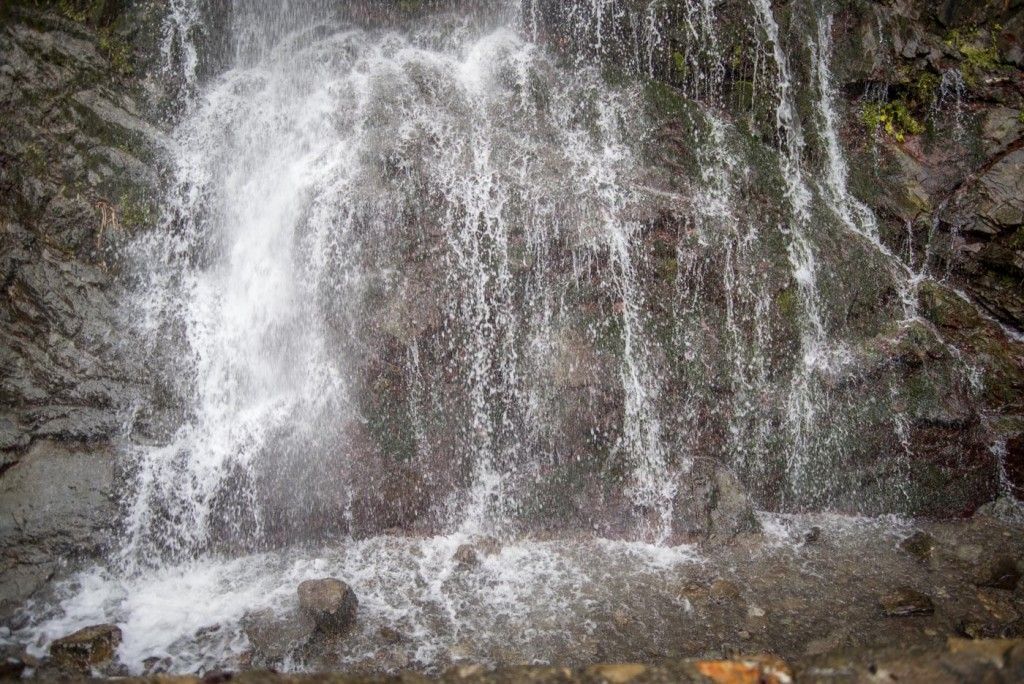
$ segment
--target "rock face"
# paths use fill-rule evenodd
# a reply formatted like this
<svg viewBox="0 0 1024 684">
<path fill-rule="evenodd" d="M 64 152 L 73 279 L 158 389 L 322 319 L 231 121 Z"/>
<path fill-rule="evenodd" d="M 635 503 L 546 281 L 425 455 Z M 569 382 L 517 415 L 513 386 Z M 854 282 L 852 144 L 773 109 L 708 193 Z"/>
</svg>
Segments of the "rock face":
<svg viewBox="0 0 1024 684">
<path fill-rule="evenodd" d="M 5 540 L 0 555 L 0 615 L 13 609 L 52 575 L 60 560 L 90 557 L 101 550 L 118 515 L 113 495 L 114 457 L 108 450 L 84 445 L 65 445 L 47 440 L 34 443 L 19 461 L 11 466 L 0 481 L 0 539 Z"/>
<path fill-rule="evenodd" d="M 300 611 L 311 619 L 319 631 L 329 635 L 343 635 L 355 624 L 358 600 L 355 594 L 348 585 L 337 579 L 327 578 L 301 582 L 298 589 Z"/>
<path fill-rule="evenodd" d="M 122 638 L 121 630 L 113 625 L 95 625 L 83 629 L 53 642 L 50 648 L 50 655 L 56 665 L 67 670 L 87 673 L 91 670 L 108 662 L 113 658 Z"/>
<path fill-rule="evenodd" d="M 155 156 L 164 138 L 146 107 L 157 90 L 155 82 L 147 93 L 132 71 L 156 16 L 142 7 L 106 2 L 95 18 L 75 11 L 75 3 L 12 2 L 0 6 L 0 173 L 0 437 L 0 486 L 3 521 L 0 525 L 0 618 L 50 576 L 60 558 L 76 559 L 97 552 L 117 514 L 112 497 L 116 447 L 139 376 L 117 338 L 116 283 L 121 245 L 156 219 L 152 190 L 158 174 Z"/>
</svg>

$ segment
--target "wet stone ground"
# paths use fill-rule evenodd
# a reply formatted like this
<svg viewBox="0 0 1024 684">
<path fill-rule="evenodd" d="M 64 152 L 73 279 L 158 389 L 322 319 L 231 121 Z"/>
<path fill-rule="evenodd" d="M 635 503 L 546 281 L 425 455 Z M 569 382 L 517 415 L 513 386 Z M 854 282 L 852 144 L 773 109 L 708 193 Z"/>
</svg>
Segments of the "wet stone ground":
<svg viewBox="0 0 1024 684">
<path fill-rule="evenodd" d="M 710 548 L 682 547 L 672 549 L 588 539 L 506 542 L 458 537 L 427 539 L 380 537 L 327 552 L 269 554 L 168 570 L 128 582 L 94 568 L 54 585 L 50 599 L 30 606 L 2 637 L 12 665 L 20 659 L 26 675 L 65 676 L 76 669 L 55 659 L 53 640 L 93 624 L 114 623 L 122 636 L 114 658 L 76 671 L 121 676 L 275 669 L 286 672 L 340 671 L 350 676 L 482 676 L 496 667 L 513 681 L 686 681 L 696 664 L 682 659 L 737 659 L 765 653 L 784 660 L 802 681 L 894 681 L 883 673 L 901 673 L 901 681 L 977 681 L 983 671 L 993 681 L 1018 681 L 1024 650 L 1012 640 L 1024 637 L 1024 583 L 1019 581 L 1024 555 L 1024 526 L 982 513 L 965 521 L 937 522 L 816 516 L 762 516 L 763 532 Z M 300 610 L 297 587 L 303 580 L 333 576 L 346 582 L 359 601 L 353 621 L 317 622 Z M 593 663 L 646 663 L 632 675 L 593 676 Z M 347 621 L 352 597 L 333 585 L 330 592 Z M 516 670 L 555 664 L 557 669 Z"/>
</svg>

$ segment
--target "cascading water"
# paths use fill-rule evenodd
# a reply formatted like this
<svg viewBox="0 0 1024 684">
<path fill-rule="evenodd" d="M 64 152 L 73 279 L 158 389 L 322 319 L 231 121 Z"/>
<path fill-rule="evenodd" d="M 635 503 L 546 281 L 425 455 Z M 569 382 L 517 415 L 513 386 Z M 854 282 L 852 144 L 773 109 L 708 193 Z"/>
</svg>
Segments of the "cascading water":
<svg viewBox="0 0 1024 684">
<path fill-rule="evenodd" d="M 344 480 L 362 466 L 355 436 L 370 419 L 349 385 L 367 345 L 364 312 L 370 298 L 399 293 L 415 276 L 398 274 L 381 244 L 400 251 L 421 227 L 442 238 L 430 245 L 440 263 L 422 277 L 445 283 L 417 282 L 435 302 L 441 334 L 426 343 L 464 394 L 464 406 L 450 406 L 458 443 L 448 455 L 451 487 L 441 528 L 499 532 L 542 462 L 544 447 L 529 435 L 545 418 L 536 409 L 544 388 L 523 374 L 545 363 L 529 340 L 549 340 L 573 321 L 577 268 L 606 273 L 620 326 L 623 410 L 616 452 L 625 466 L 629 498 L 658 520 L 648 533 L 661 540 L 669 537 L 674 486 L 657 418 L 657 377 L 650 364 L 635 252 L 639 226 L 628 214 L 637 197 L 628 180 L 637 168 L 627 129 L 644 118 L 626 93 L 605 89 L 592 69 L 561 72 L 541 51 L 506 28 L 500 11 L 483 27 L 449 16 L 432 20 L 410 37 L 325 23 L 300 22 L 282 38 L 258 37 L 262 21 L 276 30 L 297 15 L 236 10 L 234 31 L 243 37 L 236 67 L 209 85 L 178 130 L 175 159 L 178 178 L 165 231 L 140 245 L 141 261 L 167 265 L 152 272 L 143 296 L 145 336 L 155 348 L 166 342 L 167 328 L 179 329 L 192 356 L 174 370 L 190 379 L 178 385 L 186 417 L 167 445 L 137 450 L 137 482 L 129 515 L 129 554 L 162 542 L 178 555 L 192 554 L 212 542 L 215 525 L 239 528 L 239 536 L 265 537 L 261 482 L 269 470 L 336 472 L 338 497 L 351 497 Z M 445 404 L 415 365 L 426 404 Z M 566 272 L 550 244 L 565 243 L 574 271 Z M 520 305 L 524 295 L 548 310 L 539 321 Z M 414 320 L 388 320 L 377 325 L 418 326 Z M 408 309 L 390 315 L 415 318 Z M 426 461 L 426 444 L 414 449 Z"/>
<path fill-rule="evenodd" d="M 352 581 L 369 617 L 338 655 L 340 664 L 363 663 L 373 655 L 375 629 L 395 623 L 418 640 L 413 666 L 437 671 L 462 651 L 488 662 L 505 639 L 535 660 L 564 658 L 573 648 L 559 633 L 609 599 L 591 588 L 602 581 L 656 583 L 696 557 L 686 541 L 708 534 L 709 508 L 722 493 L 703 484 L 732 469 L 759 504 L 778 511 L 809 507 L 898 512 L 913 499 L 914 427 L 904 372 L 871 356 L 926 327 L 916 308 L 921 275 L 887 246 L 877 219 L 852 191 L 832 73 L 832 21 L 824 11 L 790 20 L 807 33 L 806 45 L 793 48 L 768 0 L 751 0 L 738 37 L 722 35 L 720 4 L 706 0 L 625 4 L 606 0 L 487 3 L 348 3 L 235 0 L 217 16 L 233 49 L 217 76 L 199 77 L 201 50 L 189 41 L 206 7 L 177 0 L 169 8 L 164 58 L 189 93 L 170 147 L 171 180 L 160 228 L 131 245 L 135 289 L 124 308 L 153 390 L 135 414 L 124 459 L 128 481 L 119 562 L 78 576 L 81 593 L 65 587 L 63 607 L 33 623 L 38 644 L 75 625 L 107 618 L 130 626 L 122 658 L 135 671 L 154 652 L 192 671 L 236 663 L 246 648 L 242 617 L 263 609 L 285 612 L 293 583 L 313 574 L 337 573 Z M 452 556 L 462 543 L 505 544 L 467 580 Z M 211 599 L 206 614 L 158 603 L 155 593 L 186 590 Z M 860 472 L 848 466 L 866 451 L 886 455 Z M 530 537 L 572 539 L 583 546 L 575 552 Z M 275 666 L 301 670 L 308 665 L 293 654 Z M 859 260 L 871 276 L 859 281 L 851 273 Z M 853 325 L 852 306 L 870 310 Z M 239 576 L 252 591 L 227 587 Z M 740 65 L 737 43 L 752 55 Z"/>
<path fill-rule="evenodd" d="M 611 88 L 585 57 L 622 49 L 630 68 L 653 74 L 664 46 L 660 5 L 649 3 L 635 17 L 609 4 L 570 3 L 559 10 L 571 38 L 582 46 L 568 69 L 512 29 L 518 25 L 536 37 L 543 10 L 534 2 L 458 16 L 441 12 L 394 33 L 353 25 L 346 13 L 241 3 L 232 10 L 236 65 L 206 86 L 177 131 L 176 178 L 166 229 L 138 246 L 147 281 L 133 315 L 156 358 L 167 359 L 183 341 L 191 354 L 161 367 L 181 421 L 164 445 L 138 445 L 132 460 L 137 471 L 128 519 L 128 556 L 148 556 L 158 548 L 184 558 L 224 540 L 249 546 L 292 535 L 314 517 L 324 533 L 367 534 L 381 528 L 362 492 L 380 486 L 371 474 L 395 461 L 417 496 L 408 506 L 429 530 L 498 533 L 531 526 L 539 507 L 550 516 L 541 482 L 555 470 L 590 483 L 619 480 L 621 494 L 597 493 L 601 506 L 626 514 L 607 531 L 665 542 L 673 533 L 676 506 L 695 448 L 682 436 L 695 429 L 712 389 L 697 359 L 716 337 L 705 333 L 708 259 L 721 259 L 730 400 L 724 461 L 747 475 L 772 473 L 774 454 L 786 450 L 784 475 L 795 501 L 818 489 L 843 457 L 846 427 L 824 411 L 845 411 L 850 402 L 827 387 L 852 362 L 841 331 L 832 332 L 818 278 L 820 241 L 811 231 L 823 206 L 885 263 L 909 321 L 917 315 L 910 271 L 881 241 L 873 215 L 849 193 L 829 68 L 831 21 L 817 19 L 810 63 L 817 119 L 800 123 L 790 61 L 769 3 L 752 3 L 751 37 L 768 58 L 754 65 L 774 113 L 778 170 L 786 202 L 777 227 L 747 218 L 735 209 L 747 169 L 726 115 L 714 6 L 702 1 L 681 3 L 687 50 L 670 58 L 686 74 L 700 175 L 675 194 L 641 183 L 647 115 L 628 88 Z M 688 204 L 696 237 L 678 243 L 673 345 L 684 357 L 682 366 L 667 360 L 649 299 L 642 210 L 684 211 Z M 772 343 L 771 279 L 758 263 L 769 255 L 781 235 L 798 298 L 800 352 L 783 391 L 765 351 Z M 551 360 L 618 368 L 618 407 L 587 400 L 565 413 L 552 389 Z M 823 145 L 826 175 L 820 188 L 807 180 L 803 126 L 811 125 Z M 568 423 L 589 422 L 590 437 L 568 451 L 557 444 Z M 662 397 L 665 382 L 692 385 L 680 410 Z M 169 35 L 180 41 L 189 10 L 175 5 Z M 284 501 L 278 482 L 304 482 L 299 501 Z M 410 249 L 434 255 L 410 269 L 401 256 Z M 787 432 L 782 446 L 772 427 L 781 406 Z M 904 445 L 904 430 L 897 420 L 892 437 Z"/>
</svg>

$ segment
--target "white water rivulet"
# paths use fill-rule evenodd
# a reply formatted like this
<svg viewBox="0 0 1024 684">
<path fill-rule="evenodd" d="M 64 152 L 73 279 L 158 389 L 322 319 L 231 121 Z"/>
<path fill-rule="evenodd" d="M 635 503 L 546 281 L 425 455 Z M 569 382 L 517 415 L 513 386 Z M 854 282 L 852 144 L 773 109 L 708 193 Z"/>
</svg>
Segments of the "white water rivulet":
<svg viewBox="0 0 1024 684">
<path fill-rule="evenodd" d="M 591 610 L 614 609 L 606 592 L 657 584 L 700 561 L 693 543 L 725 532 L 719 512 L 738 498 L 770 511 L 832 510 L 860 514 L 917 513 L 912 416 L 941 393 L 972 393 L 971 373 L 916 311 L 917 287 L 928 278 L 883 242 L 875 216 L 853 192 L 842 144 L 827 3 L 816 3 L 782 30 L 768 0 L 752 0 L 725 36 L 716 2 L 333 2 L 256 0 L 206 4 L 175 1 L 166 24 L 165 75 L 186 85 L 167 157 L 169 179 L 160 228 L 137 239 L 129 250 L 134 287 L 123 305 L 125 326 L 151 384 L 125 431 L 123 521 L 109 565 L 85 570 L 60 588 L 58 605 L 37 607 L 27 628 L 39 647 L 74 627 L 106 620 L 125 625 L 120 660 L 134 673 L 150 658 L 193 672 L 238 665 L 250 646 L 243 617 L 261 610 L 285 611 L 298 580 L 332 574 L 352 583 L 365 616 L 356 636 L 338 647 L 336 664 L 364 663 L 376 657 L 375 630 L 394 625 L 417 646 L 404 658 L 375 662 L 374 669 L 439 669 L 462 658 L 501 663 L 504 644 L 533 661 L 568 659 L 596 633 Z M 937 364 L 913 376 L 882 356 L 914 336 L 935 340 Z M 469 579 L 452 558 L 460 544 L 499 544 Z M 313 666 L 291 650 L 269 664 L 291 670 Z M 226 54 L 215 54 L 205 35 L 225 31 Z M 746 508 L 732 533 L 757 522 Z"/>
</svg>

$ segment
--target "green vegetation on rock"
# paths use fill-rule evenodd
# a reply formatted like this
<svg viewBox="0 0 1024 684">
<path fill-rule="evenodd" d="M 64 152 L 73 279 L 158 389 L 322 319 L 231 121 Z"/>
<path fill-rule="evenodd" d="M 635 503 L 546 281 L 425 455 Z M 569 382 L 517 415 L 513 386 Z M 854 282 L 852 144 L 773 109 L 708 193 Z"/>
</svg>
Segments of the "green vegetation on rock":
<svg viewBox="0 0 1024 684">
<path fill-rule="evenodd" d="M 919 135 L 925 131 L 925 127 L 911 112 L 905 100 L 896 100 L 882 103 L 870 102 L 864 105 L 861 114 L 862 122 L 872 131 L 882 130 L 888 135 L 899 142 L 903 142 L 907 135 Z"/>
<path fill-rule="evenodd" d="M 946 44 L 955 49 L 963 56 L 963 62 L 961 68 L 961 73 L 967 85 L 975 85 L 980 77 L 997 69 L 999 65 L 999 52 L 995 42 L 994 33 L 987 41 L 982 38 L 980 30 L 976 29 L 964 31 L 955 29 L 946 36 Z"/>
</svg>

